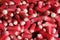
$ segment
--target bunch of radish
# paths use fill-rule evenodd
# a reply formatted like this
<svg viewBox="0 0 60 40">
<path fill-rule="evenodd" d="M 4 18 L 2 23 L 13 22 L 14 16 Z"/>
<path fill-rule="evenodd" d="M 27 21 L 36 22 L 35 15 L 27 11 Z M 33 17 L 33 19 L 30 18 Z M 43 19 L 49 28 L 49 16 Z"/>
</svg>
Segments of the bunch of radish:
<svg viewBox="0 0 60 40">
<path fill-rule="evenodd" d="M 60 40 L 60 4 L 59 0 L 0 0 L 0 40 Z"/>
</svg>

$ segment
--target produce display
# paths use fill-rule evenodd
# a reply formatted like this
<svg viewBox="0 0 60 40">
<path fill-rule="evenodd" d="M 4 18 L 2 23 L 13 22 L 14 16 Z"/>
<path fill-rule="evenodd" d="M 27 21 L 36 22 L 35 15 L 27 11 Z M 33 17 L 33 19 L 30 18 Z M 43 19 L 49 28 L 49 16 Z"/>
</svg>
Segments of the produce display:
<svg viewBox="0 0 60 40">
<path fill-rule="evenodd" d="M 60 0 L 0 0 L 0 40 L 60 40 Z"/>
</svg>

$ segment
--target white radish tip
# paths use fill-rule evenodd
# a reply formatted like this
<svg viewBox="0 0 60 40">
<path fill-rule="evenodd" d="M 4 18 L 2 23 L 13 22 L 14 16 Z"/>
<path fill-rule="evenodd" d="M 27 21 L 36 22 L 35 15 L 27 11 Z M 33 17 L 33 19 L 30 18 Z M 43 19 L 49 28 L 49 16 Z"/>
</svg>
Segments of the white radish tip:
<svg viewBox="0 0 60 40">
<path fill-rule="evenodd" d="M 0 23 L 2 23 L 2 20 L 0 20 Z"/>
<path fill-rule="evenodd" d="M 50 15 L 50 11 L 47 11 L 48 15 Z"/>
<path fill-rule="evenodd" d="M 30 30 L 31 33 L 35 32 L 33 31 L 35 30 Z"/>
<path fill-rule="evenodd" d="M 18 28 L 19 32 L 21 28 L 20 27 L 19 25 Z"/>
<path fill-rule="evenodd" d="M 28 18 L 24 18 L 24 20 L 26 23 L 29 19 Z"/>
<path fill-rule="evenodd" d="M 22 37 L 20 36 L 16 37 L 19 39 L 22 39 Z"/>
<path fill-rule="evenodd" d="M 26 9 L 22 10 L 26 13 L 29 11 Z"/>
<path fill-rule="evenodd" d="M 9 23 L 9 26 L 13 26 L 13 23 Z"/>
<path fill-rule="evenodd" d="M 25 21 L 22 21 L 21 24 L 22 26 L 25 25 Z"/>
<path fill-rule="evenodd" d="M 17 8 L 17 11 L 21 11 L 21 9 L 19 8 Z"/>
<path fill-rule="evenodd" d="M 9 24 L 5 23 L 4 22 L 4 26 L 7 26 Z"/>
<path fill-rule="evenodd" d="M 11 40 L 11 38 L 9 37 L 7 37 L 6 40 Z"/>
<path fill-rule="evenodd" d="M 46 29 L 44 27 L 43 30 L 44 31 L 46 32 Z"/>
<path fill-rule="evenodd" d="M 44 27 L 41 25 L 39 25 L 39 28 L 42 29 Z"/>
<path fill-rule="evenodd" d="M 56 40 L 53 36 L 51 39 L 52 40 Z"/>
<path fill-rule="evenodd" d="M 26 3 L 26 1 L 24 1 L 21 3 L 25 5 Z"/>
<path fill-rule="evenodd" d="M 9 35 L 9 32 L 7 31 L 4 32 L 6 33 L 4 34 Z"/>
<path fill-rule="evenodd" d="M 8 5 L 7 1 L 5 4 L 6 5 Z"/>
<path fill-rule="evenodd" d="M 11 38 L 14 38 L 14 36 L 10 35 Z"/>
<path fill-rule="evenodd" d="M 19 14 L 21 12 L 18 11 L 15 13 Z"/>
<path fill-rule="evenodd" d="M 16 21 L 14 21 L 14 25 L 17 25 L 19 23 Z"/>
<path fill-rule="evenodd" d="M 15 3 L 12 1 L 10 1 L 10 5 L 14 5 Z"/>
<path fill-rule="evenodd" d="M 56 33 L 56 29 L 54 27 L 53 32 L 54 33 Z"/>
<path fill-rule="evenodd" d="M 3 29 L 6 31 L 7 31 L 7 28 Z"/>
<path fill-rule="evenodd" d="M 27 13 L 24 15 L 29 16 Z"/>
<path fill-rule="evenodd" d="M 56 17 L 56 14 L 55 13 L 51 13 L 51 17 L 54 18 Z"/>
<path fill-rule="evenodd" d="M 57 12 L 59 15 L 60 13 L 60 7 Z"/>
<path fill-rule="evenodd" d="M 11 13 L 10 16 L 13 17 L 14 15 L 15 14 Z"/>
<path fill-rule="evenodd" d="M 22 28 L 21 33 L 24 32 L 24 28 L 23 30 Z"/>
<path fill-rule="evenodd" d="M 5 8 L 2 12 L 4 15 L 8 14 L 8 12 Z"/>
<path fill-rule="evenodd" d="M 32 17 L 37 17 L 37 13 L 36 13 L 32 15 L 34 16 Z"/>
<path fill-rule="evenodd" d="M 37 35 L 39 38 L 43 38 L 41 34 L 37 34 Z"/>
<path fill-rule="evenodd" d="M 16 35 L 18 35 L 20 33 L 16 31 L 15 34 Z"/>
</svg>

